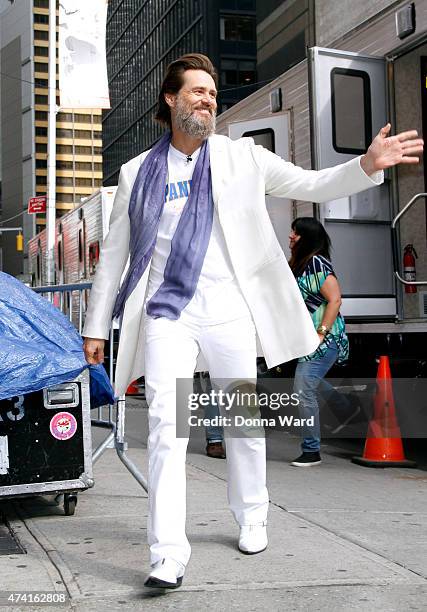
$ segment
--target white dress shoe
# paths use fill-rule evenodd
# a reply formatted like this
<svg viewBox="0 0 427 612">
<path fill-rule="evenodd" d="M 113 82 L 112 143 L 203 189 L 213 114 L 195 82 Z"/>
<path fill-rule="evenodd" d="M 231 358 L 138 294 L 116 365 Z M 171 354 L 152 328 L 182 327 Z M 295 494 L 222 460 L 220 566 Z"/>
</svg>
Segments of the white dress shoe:
<svg viewBox="0 0 427 612">
<path fill-rule="evenodd" d="M 185 568 L 181 563 L 169 558 L 164 558 L 153 565 L 150 574 L 144 584 L 146 587 L 163 588 L 176 588 L 181 586 Z"/>
<path fill-rule="evenodd" d="M 268 524 L 265 521 L 254 525 L 245 525 L 240 527 L 240 532 L 238 548 L 243 554 L 254 554 L 262 552 L 267 548 L 268 542 L 266 525 Z"/>
</svg>

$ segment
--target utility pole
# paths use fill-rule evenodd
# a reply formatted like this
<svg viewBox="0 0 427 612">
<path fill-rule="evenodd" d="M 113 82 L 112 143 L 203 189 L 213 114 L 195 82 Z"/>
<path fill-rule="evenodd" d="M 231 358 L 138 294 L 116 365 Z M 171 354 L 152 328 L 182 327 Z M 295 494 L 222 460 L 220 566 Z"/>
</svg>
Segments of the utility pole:
<svg viewBox="0 0 427 612">
<path fill-rule="evenodd" d="M 55 235 L 56 207 L 56 47 L 56 0 L 49 0 L 49 53 L 48 76 L 48 139 L 47 162 L 47 199 L 46 222 L 46 246 L 47 284 L 52 286 L 55 282 L 55 266 L 54 257 Z"/>
</svg>

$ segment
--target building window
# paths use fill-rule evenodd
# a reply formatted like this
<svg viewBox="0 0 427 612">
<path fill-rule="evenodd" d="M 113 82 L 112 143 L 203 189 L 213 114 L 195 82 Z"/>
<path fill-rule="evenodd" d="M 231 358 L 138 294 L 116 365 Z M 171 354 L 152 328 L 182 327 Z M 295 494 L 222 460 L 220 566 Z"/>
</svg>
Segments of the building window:
<svg viewBox="0 0 427 612">
<path fill-rule="evenodd" d="M 74 132 L 75 138 L 86 139 L 92 140 L 92 132 L 89 130 L 75 130 Z"/>
<path fill-rule="evenodd" d="M 49 49 L 50 48 L 46 47 L 35 46 L 34 50 L 34 54 L 37 56 L 48 57 L 49 55 Z"/>
<path fill-rule="evenodd" d="M 49 32 L 45 30 L 34 30 L 34 39 L 37 40 L 42 40 L 47 41 L 49 38 Z"/>
<path fill-rule="evenodd" d="M 86 243 L 85 226 L 85 222 L 83 218 L 78 225 L 78 258 L 79 278 L 85 278 L 86 274 Z"/>
<path fill-rule="evenodd" d="M 73 168 L 73 163 L 72 161 L 68 161 L 58 160 L 56 163 L 56 168 L 59 170 L 72 170 Z"/>
<path fill-rule="evenodd" d="M 102 115 L 95 115 L 74 113 L 74 118 L 72 113 L 60 112 L 58 116 L 58 122 L 77 123 L 101 124 L 102 120 Z"/>
<path fill-rule="evenodd" d="M 256 21 L 255 16 L 231 15 L 223 15 L 220 19 L 220 39 L 228 41 L 248 41 L 252 42 L 256 40 Z"/>
<path fill-rule="evenodd" d="M 77 155 L 102 155 L 102 147 L 80 146 L 74 146 L 74 153 Z M 57 154 L 73 154 L 73 146 L 69 145 L 57 144 L 56 149 Z M 38 129 L 44 129 L 42 128 L 35 128 Z"/>
<path fill-rule="evenodd" d="M 36 136 L 43 136 L 47 137 L 48 133 L 48 128 L 46 127 L 37 127 L 36 126 L 35 131 Z"/>
<path fill-rule="evenodd" d="M 48 96 L 35 94 L 35 104 L 46 105 L 48 104 Z"/>
<path fill-rule="evenodd" d="M 72 113 L 68 113 L 60 112 L 57 117 L 57 120 L 60 122 L 71 122 L 73 121 L 73 117 Z"/>
<path fill-rule="evenodd" d="M 59 170 L 72 170 L 81 171 L 85 171 L 92 172 L 92 162 L 81 162 L 75 161 L 73 167 L 73 161 L 69 160 L 58 160 L 56 163 L 56 168 Z M 98 163 L 93 163 L 93 170 L 96 172 L 102 172 L 102 164 Z"/>
<path fill-rule="evenodd" d="M 274 132 L 272 128 L 266 128 L 264 129 L 256 130 L 245 132 L 241 137 L 250 137 L 254 139 L 255 144 L 260 145 L 274 153 L 275 151 L 275 141 Z"/>
<path fill-rule="evenodd" d="M 56 181 L 57 186 L 73 186 L 73 177 L 58 177 L 57 176 Z"/>
<path fill-rule="evenodd" d="M 76 113 L 74 118 L 75 122 L 86 123 L 100 123 L 101 121 L 101 115 L 78 114 L 77 115 Z"/>
<path fill-rule="evenodd" d="M 335 150 L 340 153 L 359 154 L 364 153 L 368 147 L 372 139 L 371 99 L 369 75 L 363 71 L 350 69 L 334 68 L 331 72 L 331 100 L 333 145 Z"/>
<path fill-rule="evenodd" d="M 83 234 L 83 227 L 79 227 L 81 228 L 78 231 L 78 259 L 81 264 L 83 262 L 84 254 Z"/>
<path fill-rule="evenodd" d="M 56 148 L 56 153 L 59 154 L 72 154 L 73 152 L 73 147 L 70 145 L 58 145 L 57 143 Z"/>
<path fill-rule="evenodd" d="M 95 274 L 96 268 L 96 266 L 99 260 L 99 241 L 97 241 L 89 244 L 89 274 L 91 275 Z"/>
<path fill-rule="evenodd" d="M 67 186 L 69 187 L 74 185 L 74 183 L 76 187 L 86 187 L 101 186 L 101 180 L 97 179 L 76 177 L 75 179 L 71 176 L 56 177 L 56 182 L 58 186 Z"/>
<path fill-rule="evenodd" d="M 93 183 L 92 179 L 90 178 L 76 178 L 76 186 L 83 187 L 91 187 Z"/>
<path fill-rule="evenodd" d="M 58 253 L 58 270 L 61 272 L 63 268 L 63 263 L 62 244 L 62 239 L 58 239 L 57 249 Z"/>
<path fill-rule="evenodd" d="M 225 86 L 233 86 L 248 85 L 255 82 L 256 78 L 256 62 L 254 61 L 225 59 L 221 61 L 221 84 Z"/>
<path fill-rule="evenodd" d="M 49 15 L 35 13 L 34 16 L 34 23 L 45 24 L 49 24 Z"/>
<path fill-rule="evenodd" d="M 44 8 L 48 9 L 49 7 L 49 0 L 34 0 L 34 7 L 37 8 Z"/>
<path fill-rule="evenodd" d="M 57 128 L 56 130 L 56 134 L 57 138 L 73 138 L 73 130 L 70 130 L 61 128 Z"/>
<path fill-rule="evenodd" d="M 92 171 L 92 166 L 91 162 L 76 162 L 75 165 L 75 169 L 81 171 Z M 102 164 L 98 163 L 94 163 L 93 166 L 93 170 L 96 172 L 102 172 Z"/>
<path fill-rule="evenodd" d="M 35 72 L 40 72 L 47 73 L 48 71 L 48 65 L 47 63 L 35 62 L 34 65 Z"/>
<path fill-rule="evenodd" d="M 56 196 L 56 201 L 59 203 L 72 203 L 74 200 L 74 196 L 73 194 L 65 193 L 57 193 Z"/>
<path fill-rule="evenodd" d="M 40 240 L 38 242 L 37 248 L 36 269 L 36 284 L 41 284 L 42 280 L 43 269 L 42 268 L 42 263 L 43 259 L 42 248 Z"/>
</svg>

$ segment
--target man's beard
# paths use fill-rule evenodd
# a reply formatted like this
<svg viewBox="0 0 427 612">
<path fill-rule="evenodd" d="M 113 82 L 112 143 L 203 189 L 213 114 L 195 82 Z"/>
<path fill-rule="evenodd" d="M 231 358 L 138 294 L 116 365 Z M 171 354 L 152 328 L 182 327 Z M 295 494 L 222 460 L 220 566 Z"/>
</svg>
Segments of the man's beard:
<svg viewBox="0 0 427 612">
<path fill-rule="evenodd" d="M 177 128 L 192 137 L 206 139 L 215 132 L 216 124 L 216 114 L 212 109 L 208 109 L 210 114 L 209 116 L 199 116 L 193 111 L 193 107 L 178 97 L 177 102 L 175 120 Z"/>
</svg>

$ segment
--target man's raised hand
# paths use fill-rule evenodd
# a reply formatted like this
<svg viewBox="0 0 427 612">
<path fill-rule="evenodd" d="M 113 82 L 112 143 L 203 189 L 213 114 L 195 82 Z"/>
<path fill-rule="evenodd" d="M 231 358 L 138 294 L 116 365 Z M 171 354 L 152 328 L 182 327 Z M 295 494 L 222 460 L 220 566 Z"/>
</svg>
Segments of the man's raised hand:
<svg viewBox="0 0 427 612">
<path fill-rule="evenodd" d="M 402 132 L 393 136 L 388 136 L 392 125 L 389 123 L 381 129 L 370 145 L 366 154 L 361 157 L 361 165 L 366 174 L 370 175 L 377 171 L 382 170 L 400 164 L 414 164 L 419 163 L 419 159 L 418 154 L 422 154 L 423 150 L 423 139 L 417 138 L 418 134 L 416 130 L 411 130 Z"/>
</svg>

